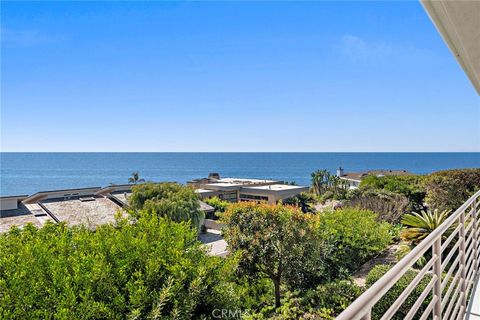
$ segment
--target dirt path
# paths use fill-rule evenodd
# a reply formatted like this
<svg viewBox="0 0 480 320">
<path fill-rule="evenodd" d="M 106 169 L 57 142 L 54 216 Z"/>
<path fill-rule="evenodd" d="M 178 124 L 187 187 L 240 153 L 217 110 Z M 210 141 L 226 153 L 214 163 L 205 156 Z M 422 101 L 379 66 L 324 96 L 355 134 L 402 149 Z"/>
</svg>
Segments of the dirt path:
<svg viewBox="0 0 480 320">
<path fill-rule="evenodd" d="M 382 264 L 394 264 L 398 261 L 395 257 L 395 252 L 399 246 L 398 244 L 394 244 L 390 246 L 383 252 L 381 254 L 362 265 L 358 271 L 354 273 L 353 277 L 353 281 L 359 286 L 364 287 L 365 285 L 366 277 L 372 268 L 377 265 Z"/>
</svg>

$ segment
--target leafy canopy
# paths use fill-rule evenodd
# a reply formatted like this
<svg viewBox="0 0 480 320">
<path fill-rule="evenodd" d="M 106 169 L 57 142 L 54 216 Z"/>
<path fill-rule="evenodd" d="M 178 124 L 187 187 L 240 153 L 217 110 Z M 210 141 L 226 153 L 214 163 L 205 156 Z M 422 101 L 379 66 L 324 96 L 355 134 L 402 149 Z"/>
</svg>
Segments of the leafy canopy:
<svg viewBox="0 0 480 320">
<path fill-rule="evenodd" d="M 289 206 L 261 204 L 246 202 L 231 205 L 222 217 L 223 222 L 227 225 L 223 232 L 231 252 L 240 254 L 239 268 L 240 274 L 252 277 L 267 277 L 272 280 L 275 292 L 275 306 L 280 307 L 280 285 L 283 283 L 292 287 L 303 287 L 310 279 L 309 275 L 322 268 L 321 263 L 313 262 L 315 258 L 315 253 L 322 249 L 316 238 L 312 222 L 312 216 L 303 213 L 297 208 Z"/>
<path fill-rule="evenodd" d="M 192 188 L 175 183 L 167 182 L 162 183 L 143 183 L 132 187 L 132 194 L 129 198 L 129 204 L 134 216 L 138 217 L 140 212 L 151 214 L 156 214 L 160 216 L 165 216 L 177 222 L 186 221 L 191 221 L 193 225 L 199 228 L 205 217 L 204 213 L 200 208 L 199 199 Z"/>
</svg>

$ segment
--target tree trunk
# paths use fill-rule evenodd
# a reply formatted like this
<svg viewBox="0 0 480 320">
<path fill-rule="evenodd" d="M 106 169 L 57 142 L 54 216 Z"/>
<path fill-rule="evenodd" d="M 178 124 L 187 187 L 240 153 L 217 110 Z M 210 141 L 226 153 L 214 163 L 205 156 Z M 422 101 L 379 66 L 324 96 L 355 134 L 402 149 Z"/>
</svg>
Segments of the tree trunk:
<svg viewBox="0 0 480 320">
<path fill-rule="evenodd" d="M 274 284 L 275 298 L 275 307 L 278 308 L 281 306 L 280 288 L 280 280 L 274 279 L 273 280 Z"/>
</svg>

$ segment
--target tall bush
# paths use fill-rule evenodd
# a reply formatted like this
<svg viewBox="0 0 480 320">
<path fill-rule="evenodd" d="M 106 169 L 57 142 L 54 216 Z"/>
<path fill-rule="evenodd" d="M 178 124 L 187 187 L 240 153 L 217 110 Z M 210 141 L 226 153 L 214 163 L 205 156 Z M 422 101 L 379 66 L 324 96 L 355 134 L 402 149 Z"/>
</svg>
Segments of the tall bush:
<svg viewBox="0 0 480 320">
<path fill-rule="evenodd" d="M 346 208 L 322 213 L 319 218 L 317 230 L 319 238 L 327 243 L 327 247 L 332 249 L 325 258 L 328 267 L 326 270 L 329 278 L 334 279 L 351 272 L 355 270 L 359 267 L 375 254 L 384 250 L 391 241 L 390 226 L 387 222 L 377 222 L 377 215 L 371 211 Z"/>
</svg>

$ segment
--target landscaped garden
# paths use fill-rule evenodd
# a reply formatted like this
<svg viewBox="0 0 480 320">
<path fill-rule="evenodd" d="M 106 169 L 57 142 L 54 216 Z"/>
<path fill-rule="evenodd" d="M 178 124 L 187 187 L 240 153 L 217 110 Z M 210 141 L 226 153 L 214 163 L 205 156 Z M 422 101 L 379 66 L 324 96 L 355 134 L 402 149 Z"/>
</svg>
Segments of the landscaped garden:
<svg viewBox="0 0 480 320">
<path fill-rule="evenodd" d="M 480 187 L 480 169 L 442 171 L 427 175 L 366 177 L 357 189 L 351 191 L 344 182 L 324 170 L 313 172 L 311 192 L 276 205 L 252 202 L 229 204 L 217 198 L 207 200 L 225 226 L 223 235 L 229 246 L 229 254 L 225 259 L 209 255 L 204 245 L 197 240 L 204 214 L 198 209 L 198 198 L 191 188 L 172 183 L 142 183 L 133 187 L 128 218 L 118 218 L 115 224 L 102 225 L 95 230 L 50 223 L 39 229 L 31 225 L 0 235 L 0 319 L 186 319 L 190 318 L 305 319 L 331 319 L 345 308 L 369 286 L 388 270 L 388 265 L 371 265 L 361 284 L 357 278 L 362 266 L 395 246 L 398 259 L 410 250 Z M 405 281 L 399 282 L 374 310 L 373 318 L 377 318 L 402 290 Z M 404 277 L 413 278 L 417 270 L 412 269 Z"/>
</svg>

